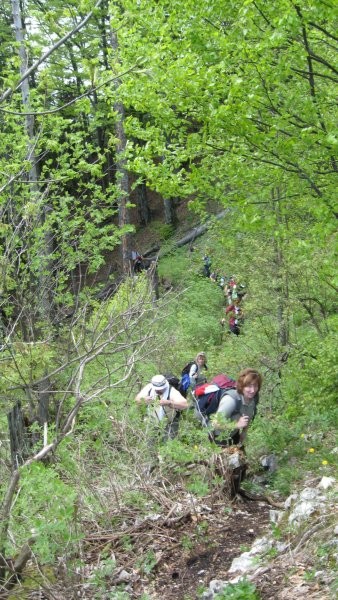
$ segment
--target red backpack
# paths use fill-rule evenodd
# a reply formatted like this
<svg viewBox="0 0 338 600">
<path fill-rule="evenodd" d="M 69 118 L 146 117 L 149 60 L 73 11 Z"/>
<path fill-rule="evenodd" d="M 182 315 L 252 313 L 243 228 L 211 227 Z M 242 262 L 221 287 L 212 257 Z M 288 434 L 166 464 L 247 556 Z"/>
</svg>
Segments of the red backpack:
<svg viewBox="0 0 338 600">
<path fill-rule="evenodd" d="M 210 391 L 212 392 L 217 391 L 218 388 L 219 390 L 219 386 L 214 382 L 207 382 L 197 385 L 193 391 L 195 396 L 198 397 L 210 392 L 207 389 L 208 387 L 213 386 Z"/>
<path fill-rule="evenodd" d="M 224 374 L 220 374 L 218 375 L 217 375 L 212 379 L 210 383 L 215 384 L 220 388 L 223 389 L 236 389 L 236 381 L 230 377 Z"/>
</svg>

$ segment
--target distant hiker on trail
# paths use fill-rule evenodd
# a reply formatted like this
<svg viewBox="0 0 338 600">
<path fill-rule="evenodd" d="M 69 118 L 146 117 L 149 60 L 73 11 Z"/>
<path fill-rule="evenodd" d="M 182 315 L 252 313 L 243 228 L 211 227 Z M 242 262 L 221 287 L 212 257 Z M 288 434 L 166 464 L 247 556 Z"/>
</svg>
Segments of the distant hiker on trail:
<svg viewBox="0 0 338 600">
<path fill-rule="evenodd" d="M 149 414 L 158 424 L 166 418 L 165 435 L 165 439 L 173 439 L 178 434 L 180 411 L 189 407 L 187 401 L 179 391 L 169 384 L 168 380 L 162 375 L 155 375 L 147 385 L 143 387 L 139 393 L 135 396 L 135 401 L 139 403 L 143 402 L 149 405 L 148 410 Z"/>
<path fill-rule="evenodd" d="M 256 414 L 257 406 L 259 399 L 259 393 L 262 383 L 262 377 L 260 373 L 254 369 L 250 368 L 246 368 L 240 372 L 236 385 L 236 389 L 230 389 L 221 397 L 218 408 L 211 420 L 214 428 L 209 435 L 209 439 L 217 444 L 224 447 L 235 444 L 243 444 L 250 424 L 253 420 Z"/>
<path fill-rule="evenodd" d="M 203 272 L 205 277 L 210 278 L 211 270 L 211 260 L 209 256 L 208 255 L 204 255 L 203 260 L 204 265 L 203 268 Z"/>
<path fill-rule="evenodd" d="M 130 254 L 131 256 L 132 268 L 132 272 L 135 273 L 139 273 L 143 270 L 145 269 L 144 261 L 143 257 L 138 251 L 134 250 L 132 250 Z"/>
<path fill-rule="evenodd" d="M 229 319 L 229 331 L 234 334 L 238 336 L 240 333 L 240 322 L 242 315 L 242 311 L 240 305 L 240 301 L 238 298 L 226 307 L 225 312 Z"/>
<path fill-rule="evenodd" d="M 232 303 L 232 287 L 230 287 L 229 282 L 226 282 L 223 289 L 225 298 L 228 305 Z"/>
<path fill-rule="evenodd" d="M 218 284 L 223 291 L 226 283 L 226 277 L 222 275 L 219 279 Z"/>
<path fill-rule="evenodd" d="M 237 291 L 238 299 L 242 300 L 245 297 L 246 293 L 246 286 L 243 284 L 239 284 L 237 287 Z"/>
</svg>

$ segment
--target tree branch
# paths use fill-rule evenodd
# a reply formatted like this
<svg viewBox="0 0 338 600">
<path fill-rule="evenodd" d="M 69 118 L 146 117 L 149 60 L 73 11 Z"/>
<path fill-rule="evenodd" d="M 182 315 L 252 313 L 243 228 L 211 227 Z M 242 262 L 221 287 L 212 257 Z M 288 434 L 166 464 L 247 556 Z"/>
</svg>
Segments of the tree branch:
<svg viewBox="0 0 338 600">
<path fill-rule="evenodd" d="M 94 9 L 88 13 L 84 19 L 72 30 L 64 36 L 51 48 L 42 55 L 23 75 L 18 82 L 14 88 L 8 88 L 3 94 L 0 99 L 0 104 L 11 95 L 11 94 L 19 89 L 21 85 L 27 78 L 32 73 L 36 70 L 38 66 L 44 62 L 53 52 L 61 46 L 71 37 L 81 29 L 89 20 L 92 16 L 95 10 L 102 4 L 103 0 L 98 0 L 94 7 Z"/>
</svg>

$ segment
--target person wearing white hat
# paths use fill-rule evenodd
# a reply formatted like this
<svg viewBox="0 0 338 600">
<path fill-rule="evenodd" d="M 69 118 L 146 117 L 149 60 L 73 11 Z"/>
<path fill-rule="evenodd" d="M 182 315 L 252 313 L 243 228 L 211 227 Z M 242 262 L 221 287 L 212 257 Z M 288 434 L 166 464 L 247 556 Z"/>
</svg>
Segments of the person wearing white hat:
<svg viewBox="0 0 338 600">
<path fill-rule="evenodd" d="M 188 408 L 188 403 L 178 390 L 171 386 L 165 376 L 161 375 L 155 375 L 147 385 L 142 388 L 140 392 L 136 395 L 135 400 L 139 403 L 144 402 L 151 405 L 151 415 L 159 422 L 166 418 L 168 422 L 166 426 L 167 437 L 172 438 L 176 436 L 178 431 L 178 420 L 181 410 Z"/>
</svg>

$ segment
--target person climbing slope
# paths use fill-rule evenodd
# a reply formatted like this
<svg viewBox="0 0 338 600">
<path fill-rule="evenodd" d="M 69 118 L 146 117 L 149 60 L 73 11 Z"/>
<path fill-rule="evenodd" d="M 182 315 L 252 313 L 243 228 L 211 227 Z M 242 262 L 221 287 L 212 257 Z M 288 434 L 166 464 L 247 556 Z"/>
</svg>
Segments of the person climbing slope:
<svg viewBox="0 0 338 600">
<path fill-rule="evenodd" d="M 262 376 L 257 370 L 250 368 L 246 368 L 239 373 L 236 384 L 236 389 L 229 389 L 221 398 L 217 409 L 211 420 L 214 429 L 211 431 L 209 436 L 210 440 L 221 446 L 227 446 L 235 444 L 242 444 L 246 438 L 248 429 L 256 414 L 259 397 L 259 393 L 262 383 Z"/>
<path fill-rule="evenodd" d="M 199 352 L 194 360 L 186 364 L 181 373 L 180 390 L 182 394 L 185 397 L 190 386 L 194 390 L 197 385 L 206 381 L 206 377 L 203 375 L 202 370 L 203 369 L 207 370 L 207 358 L 205 352 Z"/>
<path fill-rule="evenodd" d="M 166 419 L 165 434 L 165 439 L 172 439 L 176 436 L 178 432 L 180 411 L 189 407 L 187 400 L 183 397 L 179 391 L 169 384 L 167 378 L 162 375 L 155 375 L 147 385 L 142 388 L 135 398 L 136 403 L 144 402 L 149 405 L 149 415 L 159 424 L 162 420 Z"/>
<path fill-rule="evenodd" d="M 189 373 L 190 386 L 193 389 L 198 385 L 205 382 L 206 378 L 202 371 L 203 369 L 208 370 L 207 363 L 207 358 L 205 352 L 199 352 L 196 357 L 190 368 Z"/>
</svg>

